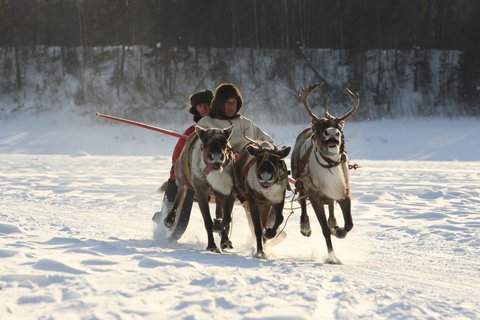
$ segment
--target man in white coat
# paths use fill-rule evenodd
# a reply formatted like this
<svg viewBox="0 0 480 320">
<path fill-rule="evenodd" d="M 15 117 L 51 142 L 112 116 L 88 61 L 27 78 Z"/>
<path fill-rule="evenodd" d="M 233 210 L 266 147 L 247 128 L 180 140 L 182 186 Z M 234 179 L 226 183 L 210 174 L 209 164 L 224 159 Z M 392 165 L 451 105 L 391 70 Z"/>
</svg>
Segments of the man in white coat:
<svg viewBox="0 0 480 320">
<path fill-rule="evenodd" d="M 206 128 L 218 128 L 223 129 L 233 125 L 233 131 L 230 138 L 230 142 L 235 153 L 240 153 L 248 143 L 252 142 L 245 137 L 252 139 L 261 143 L 265 141 L 273 144 L 273 139 L 249 119 L 240 114 L 240 110 L 243 102 L 240 92 L 234 84 L 228 83 L 223 83 L 216 88 L 213 99 L 211 103 L 210 113 L 198 121 L 197 125 Z M 248 218 L 247 220 L 253 236 L 255 234 L 252 219 Z M 246 211 L 249 212 L 248 201 L 241 200 L 244 206 Z"/>
<path fill-rule="evenodd" d="M 208 115 L 199 120 L 197 125 L 206 128 L 218 128 L 222 129 L 234 125 L 233 131 L 230 142 L 235 152 L 240 152 L 250 141 L 245 137 L 258 141 L 267 141 L 273 144 L 273 139 L 249 119 L 239 113 L 243 103 L 240 92 L 234 84 L 228 83 L 223 83 L 218 86 L 215 91 L 214 97 L 211 103 L 211 109 Z"/>
</svg>

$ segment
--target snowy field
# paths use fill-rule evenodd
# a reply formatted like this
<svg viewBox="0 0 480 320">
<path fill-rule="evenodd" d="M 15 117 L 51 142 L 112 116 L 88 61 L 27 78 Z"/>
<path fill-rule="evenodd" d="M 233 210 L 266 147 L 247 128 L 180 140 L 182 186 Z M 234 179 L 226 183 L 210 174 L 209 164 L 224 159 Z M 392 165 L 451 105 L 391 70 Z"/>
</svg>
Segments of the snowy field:
<svg viewBox="0 0 480 320">
<path fill-rule="evenodd" d="M 406 120 L 346 123 L 347 145 L 351 158 L 362 167 L 351 173 L 354 228 L 344 240 L 333 239 L 333 245 L 342 265 L 325 265 L 326 245 L 311 207 L 312 237 L 304 238 L 299 231 L 299 211 L 296 203 L 287 202 L 284 216 L 289 217 L 291 205 L 294 210 L 285 227 L 286 239 L 267 248 L 268 261 L 252 258 L 254 243 L 242 207 L 235 205 L 232 238 L 234 249 L 221 255 L 204 252 L 206 235 L 198 208 L 195 204 L 189 226 L 179 243 L 167 243 L 155 229 L 151 216 L 160 208 L 162 196 L 156 190 L 168 175 L 170 164 L 169 155 L 176 140 L 143 129 L 95 121 L 70 124 L 49 119 L 31 119 L 1 123 L 0 131 L 0 319 L 480 319 L 480 120 Z M 295 135 L 303 126 L 266 127 L 279 143 L 291 145 Z M 169 129 L 180 131 L 184 126 L 173 126 Z"/>
</svg>

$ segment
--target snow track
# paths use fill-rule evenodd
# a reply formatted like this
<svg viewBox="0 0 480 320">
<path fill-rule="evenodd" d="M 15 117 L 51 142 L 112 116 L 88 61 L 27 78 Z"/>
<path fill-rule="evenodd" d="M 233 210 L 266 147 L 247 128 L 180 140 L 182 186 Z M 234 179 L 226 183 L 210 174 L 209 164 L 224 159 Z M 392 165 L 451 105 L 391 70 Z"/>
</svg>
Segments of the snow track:
<svg viewBox="0 0 480 320">
<path fill-rule="evenodd" d="M 1 154 L 0 164 L 0 319 L 157 319 L 161 318 L 232 319 L 248 318 L 321 319 L 480 319 L 480 162 L 369 161 L 356 160 L 363 168 L 351 172 L 353 229 L 344 240 L 333 239 L 334 249 L 343 266 L 324 265 L 326 246 L 313 210 L 309 207 L 312 230 L 311 238 L 302 237 L 299 230 L 299 209 L 295 210 L 285 229 L 288 237 L 277 245 L 267 247 L 268 261 L 252 258 L 254 242 L 241 206 L 236 205 L 233 212 L 232 251 L 221 255 L 204 252 L 206 235 L 200 213 L 195 203 L 188 230 L 178 243 L 166 243 L 150 219 L 161 204 L 161 196 L 155 192 L 168 174 L 170 162 L 168 157 L 29 155 Z M 336 207 L 338 222 L 342 224 L 340 209 Z"/>
</svg>

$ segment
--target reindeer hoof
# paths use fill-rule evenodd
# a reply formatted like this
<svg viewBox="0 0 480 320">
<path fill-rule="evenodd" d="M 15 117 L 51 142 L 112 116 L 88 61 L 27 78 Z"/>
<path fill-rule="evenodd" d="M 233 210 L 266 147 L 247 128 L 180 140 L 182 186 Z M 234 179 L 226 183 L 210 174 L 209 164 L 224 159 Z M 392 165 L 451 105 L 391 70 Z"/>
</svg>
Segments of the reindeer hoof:
<svg viewBox="0 0 480 320">
<path fill-rule="evenodd" d="M 337 259 L 335 260 L 328 258 L 327 258 L 324 263 L 327 264 L 337 265 L 341 265 L 342 263 L 341 261 Z"/>
<path fill-rule="evenodd" d="M 267 239 L 273 239 L 276 235 L 276 230 L 271 228 L 267 228 L 264 234 L 264 237 Z"/>
<path fill-rule="evenodd" d="M 301 229 L 301 234 L 306 237 L 310 237 L 312 232 L 310 228 L 306 229 Z"/>
<path fill-rule="evenodd" d="M 343 228 L 337 227 L 332 230 L 332 234 L 336 237 L 342 239 L 346 237 L 347 233 L 347 231 Z"/>
<path fill-rule="evenodd" d="M 325 261 L 326 264 L 334 264 L 339 265 L 343 263 L 337 258 L 333 252 L 331 252 L 330 254 L 329 252 L 327 259 Z"/>
<path fill-rule="evenodd" d="M 221 249 L 224 250 L 229 249 L 233 249 L 233 246 L 231 241 L 229 240 L 226 241 L 222 243 L 221 244 Z"/>
<path fill-rule="evenodd" d="M 222 219 L 214 219 L 213 224 L 213 228 L 212 226 L 213 231 L 218 233 L 222 232 L 224 228 Z"/>
<path fill-rule="evenodd" d="M 312 233 L 310 225 L 309 217 L 307 216 L 303 217 L 303 215 L 300 220 L 300 230 L 302 235 L 306 237 L 309 237 L 311 234 Z"/>
<path fill-rule="evenodd" d="M 266 254 L 262 251 L 258 252 L 256 252 L 254 256 L 255 258 L 260 259 L 266 260 L 267 259 Z"/>
<path fill-rule="evenodd" d="M 217 249 L 219 248 L 215 245 L 211 246 L 209 246 L 205 249 L 208 251 L 214 253 L 221 253 L 220 249 Z"/>
<path fill-rule="evenodd" d="M 328 226 L 332 229 L 338 228 L 337 222 L 335 217 L 329 217 L 328 222 Z"/>
</svg>

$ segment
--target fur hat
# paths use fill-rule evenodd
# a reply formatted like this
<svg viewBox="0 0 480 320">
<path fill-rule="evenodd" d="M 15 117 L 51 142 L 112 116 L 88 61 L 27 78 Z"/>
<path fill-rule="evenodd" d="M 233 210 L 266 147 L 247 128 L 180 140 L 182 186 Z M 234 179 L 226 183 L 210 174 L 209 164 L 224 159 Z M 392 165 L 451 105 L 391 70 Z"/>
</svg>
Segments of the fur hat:
<svg viewBox="0 0 480 320">
<path fill-rule="evenodd" d="M 189 112 L 194 115 L 194 121 L 197 122 L 201 119 L 201 116 L 195 107 L 199 104 L 204 103 L 209 103 L 212 101 L 213 97 L 213 91 L 208 89 L 200 91 L 199 91 L 192 94 L 189 98 L 190 103 L 191 107 L 190 106 Z"/>
<path fill-rule="evenodd" d="M 238 113 L 242 106 L 243 102 L 239 89 L 233 84 L 229 83 L 223 83 L 216 88 L 214 97 L 212 101 L 212 108 L 210 114 L 211 117 L 221 119 L 225 119 L 238 117 L 239 115 Z M 237 114 L 232 117 L 226 117 L 224 107 L 225 101 L 232 97 L 236 98 L 237 102 Z"/>
</svg>

